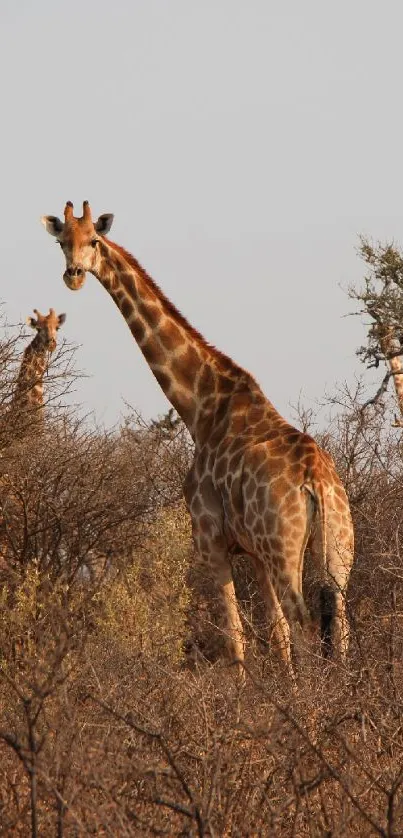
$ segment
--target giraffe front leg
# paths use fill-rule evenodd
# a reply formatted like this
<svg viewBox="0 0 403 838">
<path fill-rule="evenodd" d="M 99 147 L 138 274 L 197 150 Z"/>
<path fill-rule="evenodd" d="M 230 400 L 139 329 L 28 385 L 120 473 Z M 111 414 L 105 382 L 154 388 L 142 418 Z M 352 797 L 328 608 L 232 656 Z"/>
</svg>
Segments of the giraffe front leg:
<svg viewBox="0 0 403 838">
<path fill-rule="evenodd" d="M 284 664 L 293 684 L 296 682 L 294 670 L 292 662 L 290 636 L 290 628 L 274 588 L 268 571 L 263 561 L 259 559 L 255 559 L 255 570 L 257 579 L 261 592 L 265 608 L 267 623 L 270 629 L 270 640 L 274 641 L 274 648 L 281 662 Z"/>
<path fill-rule="evenodd" d="M 225 634 L 227 647 L 230 659 L 237 662 L 239 674 L 244 678 L 244 669 L 242 665 L 244 661 L 245 653 L 245 642 L 242 624 L 237 604 L 231 566 L 228 556 L 219 556 L 215 557 L 216 581 L 219 596 L 222 603 L 223 626 Z"/>
<path fill-rule="evenodd" d="M 237 604 L 231 565 L 228 555 L 228 550 L 223 538 L 208 538 L 205 533 L 201 534 L 194 528 L 193 533 L 198 562 L 201 571 L 207 580 L 213 582 L 217 599 L 218 611 L 219 629 L 224 635 L 228 656 L 237 666 L 239 678 L 243 682 L 245 678 L 245 671 L 243 665 L 245 654 L 245 645 L 244 634 Z"/>
</svg>

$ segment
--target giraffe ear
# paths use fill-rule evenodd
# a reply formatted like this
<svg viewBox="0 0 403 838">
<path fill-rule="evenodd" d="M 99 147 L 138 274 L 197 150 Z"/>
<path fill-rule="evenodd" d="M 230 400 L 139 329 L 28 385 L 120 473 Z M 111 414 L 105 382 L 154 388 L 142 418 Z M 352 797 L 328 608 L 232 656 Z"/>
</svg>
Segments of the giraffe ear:
<svg viewBox="0 0 403 838">
<path fill-rule="evenodd" d="M 114 215 L 109 213 L 104 214 L 100 215 L 94 226 L 95 230 L 101 235 L 106 235 L 109 231 L 113 223 Z"/>
<path fill-rule="evenodd" d="M 56 237 L 62 232 L 63 228 L 63 224 L 59 218 L 55 216 L 47 215 L 49 216 L 42 216 L 41 219 L 42 224 L 44 225 L 48 233 Z"/>
<path fill-rule="evenodd" d="M 27 317 L 26 320 L 26 324 L 32 328 L 34 329 L 37 327 L 38 323 L 38 322 L 35 318 L 31 317 Z"/>
<path fill-rule="evenodd" d="M 57 328 L 58 328 L 65 322 L 66 318 L 66 314 L 64 313 L 63 313 L 58 316 L 58 324 Z"/>
</svg>

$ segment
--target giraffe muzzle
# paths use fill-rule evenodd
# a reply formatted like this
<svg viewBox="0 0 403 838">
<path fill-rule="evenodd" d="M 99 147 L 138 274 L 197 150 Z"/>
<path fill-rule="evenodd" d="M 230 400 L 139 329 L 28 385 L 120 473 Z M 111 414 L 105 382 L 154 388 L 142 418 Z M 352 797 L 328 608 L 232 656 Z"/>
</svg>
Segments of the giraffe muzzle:
<svg viewBox="0 0 403 838">
<path fill-rule="evenodd" d="M 76 266 L 67 268 L 63 275 L 63 279 L 65 283 L 70 290 L 80 290 L 85 282 L 86 275 L 84 269 L 80 266 Z"/>
</svg>

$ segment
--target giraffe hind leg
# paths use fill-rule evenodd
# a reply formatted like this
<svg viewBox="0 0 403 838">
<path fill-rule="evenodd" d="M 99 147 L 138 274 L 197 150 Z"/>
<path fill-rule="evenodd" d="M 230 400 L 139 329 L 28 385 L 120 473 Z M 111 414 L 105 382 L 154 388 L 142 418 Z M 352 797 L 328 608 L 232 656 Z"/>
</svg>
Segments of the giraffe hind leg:
<svg viewBox="0 0 403 838">
<path fill-rule="evenodd" d="M 320 599 L 320 633 L 322 654 L 326 658 L 332 657 L 333 647 L 334 645 L 332 635 L 336 609 L 336 594 L 332 587 L 328 583 L 321 586 L 319 595 Z"/>
<path fill-rule="evenodd" d="M 321 645 L 322 653 L 325 658 L 333 658 L 342 661 L 346 660 L 349 640 L 349 630 L 346 603 L 346 591 L 353 558 L 352 546 L 350 542 L 350 537 L 344 536 L 337 528 L 330 514 L 327 536 L 327 555 L 324 563 L 320 541 L 317 534 L 310 545 L 310 552 L 314 562 L 319 583 L 320 623 Z"/>
<path fill-rule="evenodd" d="M 325 584 L 321 590 L 321 644 L 323 657 L 337 659 L 342 662 L 346 660 L 349 642 L 349 629 L 346 606 L 345 589 L 341 590 L 335 586 Z"/>
</svg>

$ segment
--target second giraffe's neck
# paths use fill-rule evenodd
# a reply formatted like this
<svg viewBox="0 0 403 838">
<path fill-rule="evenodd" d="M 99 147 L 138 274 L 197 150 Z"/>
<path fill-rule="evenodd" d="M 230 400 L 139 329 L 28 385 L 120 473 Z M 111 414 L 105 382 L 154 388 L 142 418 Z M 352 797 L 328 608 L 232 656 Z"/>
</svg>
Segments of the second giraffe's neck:
<svg viewBox="0 0 403 838">
<path fill-rule="evenodd" d="M 199 429 L 205 422 L 206 412 L 213 412 L 217 401 L 223 393 L 230 394 L 243 378 L 244 386 L 258 387 L 252 377 L 224 355 L 209 345 L 197 331 L 193 329 L 133 257 L 120 247 L 106 239 L 100 239 L 98 267 L 94 274 L 112 297 L 119 308 L 150 367 L 165 394 L 185 423 L 194 439 L 199 439 Z"/>
<path fill-rule="evenodd" d="M 29 409 L 33 408 L 38 409 L 43 406 L 43 379 L 47 365 L 47 352 L 46 348 L 40 339 L 39 335 L 36 335 L 24 352 L 23 358 L 17 380 L 13 402 L 18 403 L 18 407 L 24 409 Z"/>
</svg>

